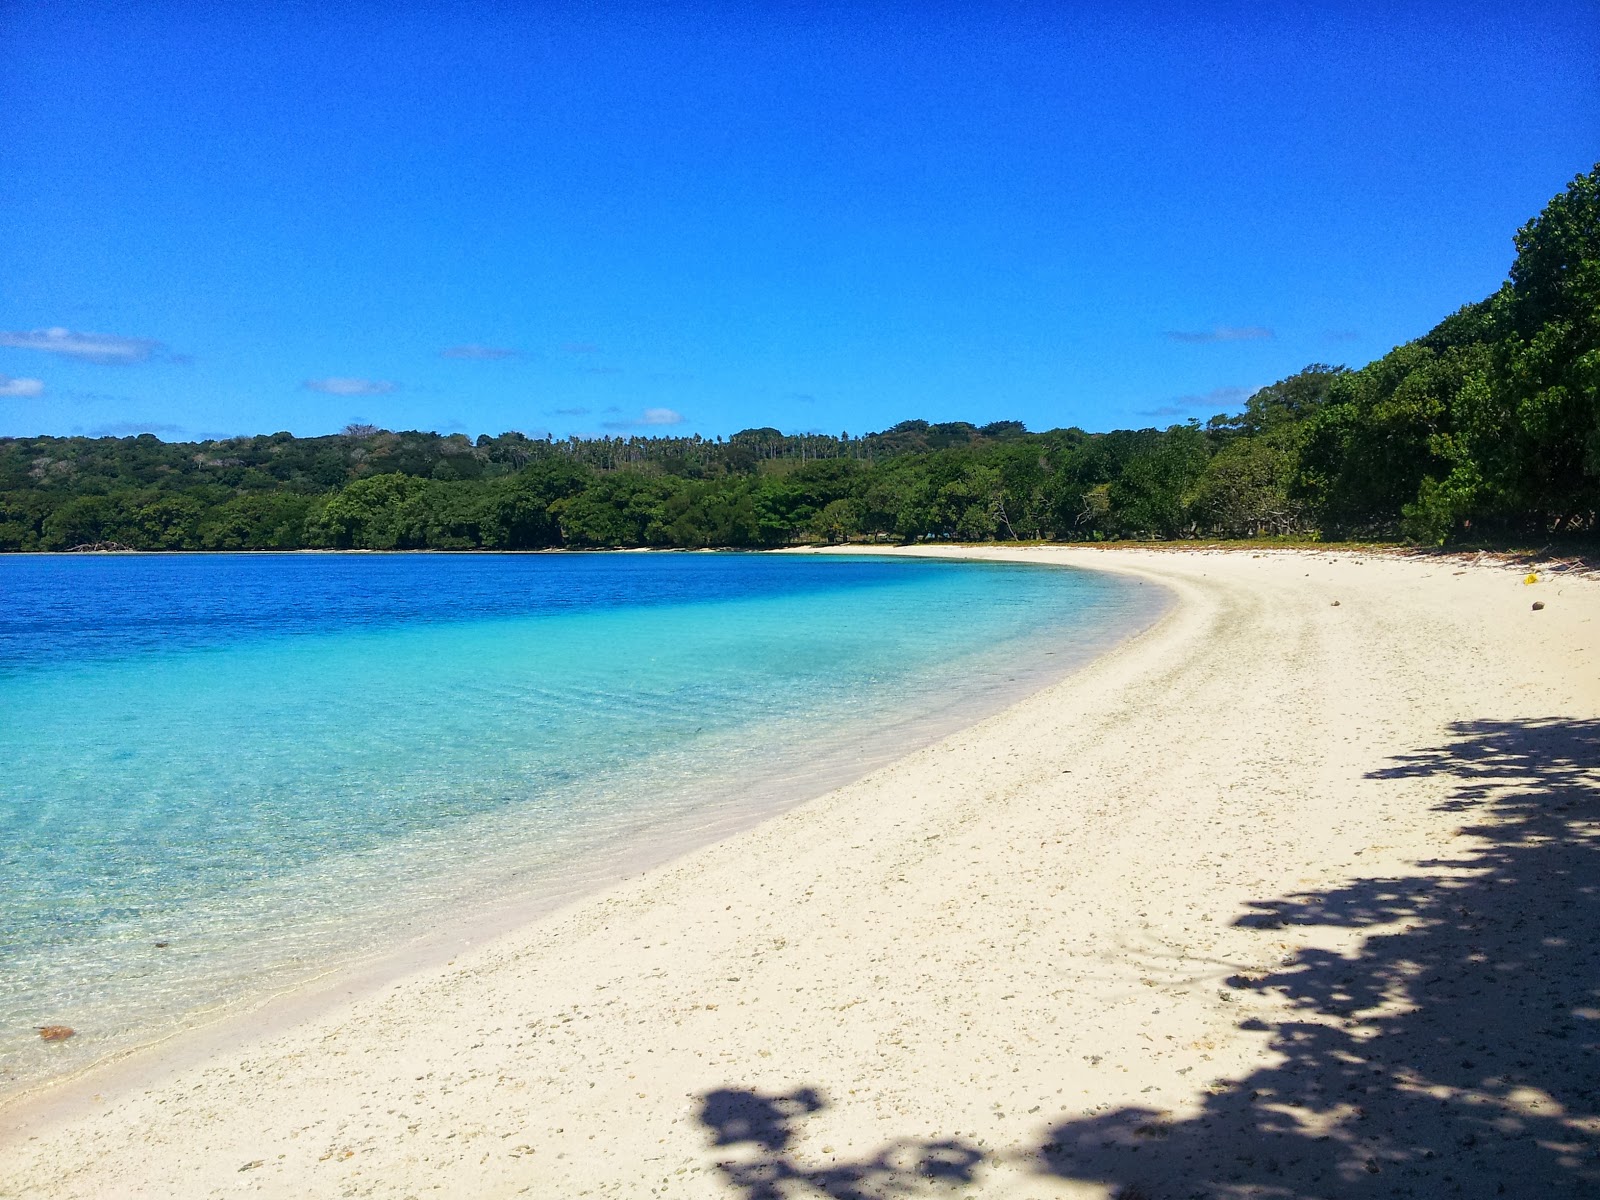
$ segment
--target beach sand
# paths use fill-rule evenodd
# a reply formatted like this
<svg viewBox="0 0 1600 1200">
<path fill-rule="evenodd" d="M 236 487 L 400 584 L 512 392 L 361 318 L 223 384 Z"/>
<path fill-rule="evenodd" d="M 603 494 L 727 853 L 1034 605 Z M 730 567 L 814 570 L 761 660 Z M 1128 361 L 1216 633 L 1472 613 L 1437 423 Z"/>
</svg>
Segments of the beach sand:
<svg viewBox="0 0 1600 1200">
<path fill-rule="evenodd" d="M 848 1197 L 922 1195 L 1049 1197 L 1600 1195 L 1600 581 L 1551 575 L 1530 586 L 1505 566 L 1351 553 L 1026 548 L 971 554 L 1127 571 L 1179 599 L 1160 624 L 1052 688 L 875 774 L 428 969 L 335 999 L 283 1030 L 233 1034 L 192 1062 L 167 1054 L 92 1096 L 93 1078 L 0 1111 L 0 1195 L 21 1197 L 216 1196 Z"/>
</svg>

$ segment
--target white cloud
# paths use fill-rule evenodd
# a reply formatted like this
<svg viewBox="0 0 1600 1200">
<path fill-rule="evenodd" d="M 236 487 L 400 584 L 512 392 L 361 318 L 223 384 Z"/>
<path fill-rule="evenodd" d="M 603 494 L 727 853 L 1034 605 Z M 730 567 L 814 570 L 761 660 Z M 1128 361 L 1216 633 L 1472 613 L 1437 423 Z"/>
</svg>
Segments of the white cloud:
<svg viewBox="0 0 1600 1200">
<path fill-rule="evenodd" d="M 0 331 L 0 346 L 41 351 L 102 364 L 128 364 L 147 361 L 162 344 L 152 339 L 126 337 L 118 335 L 78 332 L 61 327 L 29 331 Z"/>
<path fill-rule="evenodd" d="M 349 377 L 328 377 L 320 379 L 310 379 L 305 381 L 303 385 L 306 389 L 338 396 L 382 395 L 391 393 L 397 390 L 398 384 L 392 381 Z"/>
<path fill-rule="evenodd" d="M 16 378 L 0 375 L 0 397 L 32 397 L 40 395 L 44 392 L 44 385 L 41 380 L 29 378 Z"/>
</svg>

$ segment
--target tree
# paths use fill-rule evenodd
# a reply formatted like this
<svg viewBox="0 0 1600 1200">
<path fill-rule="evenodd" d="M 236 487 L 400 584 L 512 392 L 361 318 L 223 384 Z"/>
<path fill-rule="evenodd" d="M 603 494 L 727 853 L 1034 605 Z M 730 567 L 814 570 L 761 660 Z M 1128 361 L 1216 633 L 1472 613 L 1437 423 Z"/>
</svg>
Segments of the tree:
<svg viewBox="0 0 1600 1200">
<path fill-rule="evenodd" d="M 1126 458 L 1117 478 L 1110 483 L 1109 500 L 1122 531 L 1138 535 L 1169 537 L 1192 531 L 1195 524 L 1190 512 L 1194 489 L 1211 454 L 1204 433 L 1195 425 L 1174 426 L 1163 432 L 1142 430 L 1137 447 Z"/>
<path fill-rule="evenodd" d="M 556 546 L 562 543 L 562 529 L 552 508 L 557 502 L 582 492 L 591 482 L 591 472 L 563 459 L 545 458 L 535 462 L 515 475 L 495 481 L 487 498 L 482 527 L 485 547 L 497 549 L 530 549 Z"/>
<path fill-rule="evenodd" d="M 40 538 L 41 548 L 57 550 L 104 541 L 119 540 L 122 530 L 123 513 L 107 496 L 93 495 L 73 498 L 58 507 L 44 520 Z"/>
<path fill-rule="evenodd" d="M 331 497 L 324 509 L 307 524 L 308 544 L 347 549 L 393 549 L 416 548 L 418 540 L 407 526 L 407 502 L 425 491 L 430 484 L 411 476 L 398 474 L 384 474 L 358 480 Z"/>
<path fill-rule="evenodd" d="M 1304 527 L 1305 505 L 1290 494 L 1298 458 L 1282 439 L 1263 437 L 1242 438 L 1228 443 L 1210 460 L 1195 487 L 1192 510 L 1197 521 L 1209 531 L 1231 537 L 1241 537 L 1288 533 Z"/>
<path fill-rule="evenodd" d="M 534 439 L 512 431 L 493 437 L 351 426 L 335 436 L 297 438 L 287 433 L 168 444 L 153 436 L 0 438 L 0 550 L 57 549 L 112 539 L 143 548 L 286 549 L 306 545 L 353 548 L 528 549 L 552 546 L 778 546 L 800 539 L 892 534 L 900 538 L 1175 538 L 1211 531 L 1232 536 L 1314 531 L 1334 537 L 1397 535 L 1434 544 L 1471 536 L 1534 537 L 1592 534 L 1600 517 L 1600 168 L 1578 177 L 1515 235 L 1516 260 L 1503 287 L 1357 371 L 1317 363 L 1252 394 L 1240 412 L 1168 429 L 1028 432 L 1020 422 L 905 421 L 859 438 L 748 428 L 724 441 L 693 436 Z"/>
<path fill-rule="evenodd" d="M 865 505 L 861 500 L 853 498 L 831 500 L 812 520 L 809 532 L 832 544 L 846 541 L 861 532 L 861 525 L 865 512 Z"/>
<path fill-rule="evenodd" d="M 601 475 L 583 492 L 558 500 L 551 505 L 565 543 L 574 546 L 640 546 L 669 544 L 664 525 L 667 498 L 676 488 L 677 482 L 667 478 L 653 478 L 631 471 L 619 471 Z"/>
<path fill-rule="evenodd" d="M 218 550 L 260 549 L 283 550 L 297 549 L 306 545 L 306 527 L 313 511 L 322 507 L 310 496 L 297 493 L 253 493 L 232 498 L 206 513 L 199 530 L 200 545 L 205 549 Z"/>
</svg>

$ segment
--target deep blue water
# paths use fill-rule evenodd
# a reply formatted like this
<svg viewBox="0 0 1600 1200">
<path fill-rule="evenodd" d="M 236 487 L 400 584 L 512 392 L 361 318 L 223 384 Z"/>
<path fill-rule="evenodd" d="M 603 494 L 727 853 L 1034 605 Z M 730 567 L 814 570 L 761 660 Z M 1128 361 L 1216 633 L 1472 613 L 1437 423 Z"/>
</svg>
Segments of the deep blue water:
<svg viewBox="0 0 1600 1200">
<path fill-rule="evenodd" d="M 323 964 L 413 933 L 498 895 L 558 887 L 655 838 L 713 835 L 733 818 L 796 799 L 1000 705 L 1153 617 L 1159 597 L 1110 577 L 1048 568 L 863 557 L 595 553 L 591 555 L 324 555 L 24 556 L 0 558 L 0 1074 L 0 1087 L 59 1071 Z M 82 1031 L 72 1042 L 45 1048 L 31 1028 L 60 1021 Z"/>
<path fill-rule="evenodd" d="M 256 637 L 348 632 L 354 629 L 526 617 L 626 607 L 639 608 L 712 600 L 726 602 L 910 582 L 904 560 L 860 557 L 818 569 L 817 564 L 763 555 L 570 554 L 566 555 L 191 555 L 156 556 L 33 556 L 10 558 L 1 569 L 7 608 L 0 616 L 0 670 L 136 653 L 234 644 Z"/>
</svg>

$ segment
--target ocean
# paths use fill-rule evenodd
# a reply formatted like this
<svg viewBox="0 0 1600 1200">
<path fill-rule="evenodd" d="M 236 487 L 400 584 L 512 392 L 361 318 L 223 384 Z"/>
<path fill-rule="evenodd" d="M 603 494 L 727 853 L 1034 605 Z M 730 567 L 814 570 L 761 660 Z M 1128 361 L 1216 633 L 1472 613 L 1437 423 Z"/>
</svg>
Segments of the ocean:
<svg viewBox="0 0 1600 1200">
<path fill-rule="evenodd" d="M 64 1074 L 310 978 L 506 912 L 529 915 L 795 804 L 1005 706 L 1155 619 L 1164 597 L 1121 578 L 1061 568 L 881 557 L 599 553 L 531 555 L 153 555 L 0 557 L 0 1092 Z M 43 1043 L 35 1028 L 56 1023 L 79 1031 L 70 1041 Z"/>
</svg>

